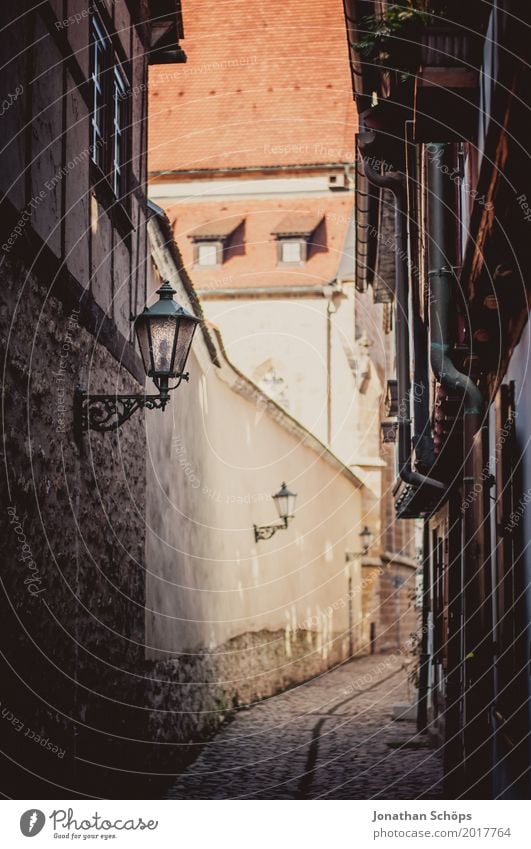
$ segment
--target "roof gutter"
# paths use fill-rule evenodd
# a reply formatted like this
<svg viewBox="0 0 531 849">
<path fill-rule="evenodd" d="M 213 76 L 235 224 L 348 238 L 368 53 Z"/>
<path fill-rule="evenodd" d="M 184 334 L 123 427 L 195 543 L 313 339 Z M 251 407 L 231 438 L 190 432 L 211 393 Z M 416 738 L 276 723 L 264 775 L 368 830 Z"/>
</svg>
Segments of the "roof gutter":
<svg viewBox="0 0 531 849">
<path fill-rule="evenodd" d="M 279 172 L 283 173 L 295 171 L 310 172 L 324 170 L 331 170 L 335 171 L 342 169 L 348 172 L 353 171 L 351 158 L 349 161 L 303 163 L 303 164 L 261 165 L 231 167 L 174 169 L 152 170 L 148 172 L 148 182 L 154 183 L 157 178 L 174 176 L 180 178 L 187 175 L 198 176 L 214 176 L 247 174 L 268 172 L 272 173 Z"/>
<path fill-rule="evenodd" d="M 333 283 L 325 286 L 321 285 L 282 286 L 254 287 L 228 288 L 224 289 L 220 288 L 203 288 L 198 286 L 196 291 L 202 300 L 213 300 L 229 298 L 239 298 L 246 299 L 268 297 L 272 298 L 301 297 L 321 298 L 329 296 L 330 287 Z"/>
<path fill-rule="evenodd" d="M 343 0 L 344 11 L 353 94 L 356 101 L 359 116 L 371 107 L 372 92 L 378 89 L 378 82 L 380 70 L 371 63 L 364 60 L 359 54 L 356 46 L 366 33 L 366 28 L 364 24 L 364 18 L 377 13 L 375 0 Z"/>
</svg>

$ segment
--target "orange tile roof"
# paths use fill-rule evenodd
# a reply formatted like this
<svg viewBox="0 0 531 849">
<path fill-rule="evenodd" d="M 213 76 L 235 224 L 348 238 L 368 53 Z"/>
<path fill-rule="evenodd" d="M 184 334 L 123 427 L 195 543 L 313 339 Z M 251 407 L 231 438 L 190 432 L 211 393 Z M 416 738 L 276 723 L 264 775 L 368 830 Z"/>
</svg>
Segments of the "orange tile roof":
<svg viewBox="0 0 531 849">
<path fill-rule="evenodd" d="M 242 224 L 243 220 L 240 216 L 234 217 L 235 216 L 223 217 L 220 216 L 214 220 L 208 221 L 202 224 L 188 235 L 195 240 L 208 239 L 226 239 Z"/>
<path fill-rule="evenodd" d="M 354 161 L 355 108 L 352 98 L 342 0 L 226 0 L 221 4 L 204 0 L 188 0 L 183 5 L 185 38 L 182 43 L 188 57 L 185 65 L 151 66 L 149 81 L 149 171 L 153 172 L 198 169 L 240 168 Z"/>
<path fill-rule="evenodd" d="M 185 266 L 197 290 L 211 290 L 292 286 L 321 286 L 330 282 L 336 277 L 349 227 L 352 229 L 353 193 L 346 193 L 317 197 L 248 200 L 184 201 L 165 206 L 172 228 L 174 237 L 181 250 Z M 303 266 L 282 266 L 277 264 L 277 240 L 273 232 L 279 221 L 287 215 L 296 215 L 309 214 L 321 222 L 311 237 L 309 258 Z M 208 222 L 208 229 L 216 229 L 216 223 L 228 218 L 245 218 L 238 232 L 237 244 L 228 243 L 223 264 L 217 267 L 194 266 L 192 234 Z M 352 257 L 352 274 L 355 261 Z"/>
<path fill-rule="evenodd" d="M 307 212 L 302 212 L 290 213 L 282 218 L 274 227 L 271 232 L 277 236 L 300 235 L 311 235 L 322 221 L 322 213 L 319 211 L 314 214 Z"/>
</svg>

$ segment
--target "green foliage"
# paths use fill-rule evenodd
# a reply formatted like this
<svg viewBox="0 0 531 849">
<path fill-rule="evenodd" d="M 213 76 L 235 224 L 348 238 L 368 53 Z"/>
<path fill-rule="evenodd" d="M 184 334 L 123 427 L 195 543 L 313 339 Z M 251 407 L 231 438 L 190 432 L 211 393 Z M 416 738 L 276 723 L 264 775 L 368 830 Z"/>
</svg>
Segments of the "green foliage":
<svg viewBox="0 0 531 849">
<path fill-rule="evenodd" d="M 390 5 L 383 16 L 367 16 L 360 22 L 366 35 L 354 46 L 364 59 L 378 62 L 381 66 L 406 71 L 412 69 L 415 65 L 420 35 L 424 27 L 428 24 L 430 17 L 427 0 L 409 0 L 409 2 Z"/>
</svg>

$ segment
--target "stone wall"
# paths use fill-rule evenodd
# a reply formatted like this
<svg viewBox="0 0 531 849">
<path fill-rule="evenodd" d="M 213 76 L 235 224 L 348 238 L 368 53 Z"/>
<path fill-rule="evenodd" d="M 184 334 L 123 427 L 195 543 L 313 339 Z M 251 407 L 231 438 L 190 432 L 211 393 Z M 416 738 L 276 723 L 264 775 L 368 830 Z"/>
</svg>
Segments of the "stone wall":
<svg viewBox="0 0 531 849">
<path fill-rule="evenodd" d="M 90 383 L 93 392 L 137 391 L 141 388 L 82 324 L 83 304 L 67 306 L 18 261 L 6 260 L 2 267 L 0 288 L 4 373 L 3 435 L 5 484 L 2 488 L 2 603 L 3 647 L 6 657 L 1 706 L 25 725 L 25 731 L 12 724 L 6 739 L 6 752 L 20 767 L 10 766 L 26 797 L 34 779 L 29 770 L 66 787 L 91 792 L 80 756 L 105 763 L 107 744 L 104 736 L 118 734 L 126 718 L 118 701 L 130 701 L 137 687 L 134 675 L 142 662 L 145 588 L 144 553 L 145 478 L 143 416 L 139 416 L 115 435 L 89 434 L 79 444 L 74 441 L 72 406 L 75 385 Z M 63 750 L 62 757 L 35 741 L 37 734 Z M 56 785 L 45 792 L 62 795 Z"/>
<path fill-rule="evenodd" d="M 130 146 L 133 189 L 129 204 L 130 221 L 112 200 L 91 164 L 90 18 L 84 0 L 51 0 L 41 3 L 4 4 L 1 17 L 4 30 L 2 96 L 17 95 L 1 121 L 5 140 L 0 163 L 0 316 L 2 348 L 4 482 L 0 518 L 2 534 L 2 649 L 5 653 L 1 694 L 6 773 L 12 777 L 8 792 L 15 797 L 64 798 L 66 792 L 97 795 L 114 792 L 107 764 L 128 760 L 126 737 L 140 737 L 147 724 L 146 689 L 142 684 L 144 642 L 145 570 L 145 434 L 141 413 L 117 434 L 87 436 L 81 443 L 74 440 L 72 413 L 73 392 L 77 383 L 95 393 L 140 391 L 144 378 L 133 344 L 130 316 L 144 306 L 146 281 L 146 98 L 147 60 L 138 27 L 132 24 L 127 4 L 106 2 L 108 30 L 121 40 L 133 89 Z M 62 21 L 81 12 L 75 22 Z"/>
</svg>

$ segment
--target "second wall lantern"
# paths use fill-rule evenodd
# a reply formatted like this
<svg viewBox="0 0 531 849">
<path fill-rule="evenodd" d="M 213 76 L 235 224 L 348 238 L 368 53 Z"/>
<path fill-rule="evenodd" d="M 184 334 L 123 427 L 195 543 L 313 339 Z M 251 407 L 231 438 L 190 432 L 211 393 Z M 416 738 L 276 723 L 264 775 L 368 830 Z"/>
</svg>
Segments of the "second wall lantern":
<svg viewBox="0 0 531 849">
<path fill-rule="evenodd" d="M 278 492 L 272 496 L 281 522 L 273 525 L 258 526 L 254 525 L 255 541 L 270 539 L 275 534 L 277 530 L 287 529 L 290 519 L 294 517 L 295 505 L 297 494 L 289 490 L 285 481 Z"/>
</svg>

